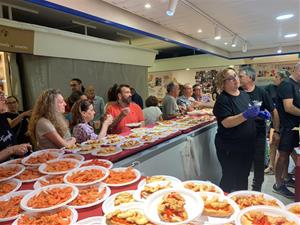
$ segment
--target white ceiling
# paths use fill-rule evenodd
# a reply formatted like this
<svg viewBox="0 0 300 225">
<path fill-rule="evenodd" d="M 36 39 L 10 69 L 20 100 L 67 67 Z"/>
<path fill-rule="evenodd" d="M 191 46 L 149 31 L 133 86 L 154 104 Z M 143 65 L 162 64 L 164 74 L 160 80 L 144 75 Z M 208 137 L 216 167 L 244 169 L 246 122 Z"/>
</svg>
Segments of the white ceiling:
<svg viewBox="0 0 300 225">
<path fill-rule="evenodd" d="M 165 14 L 168 4 L 168 0 L 103 0 L 106 2 L 157 23 L 167 28 L 174 30 L 211 45 L 230 52 L 242 51 L 242 39 L 247 41 L 249 50 L 263 49 L 281 46 L 300 46 L 300 0 L 189 0 L 187 1 L 179 0 L 174 16 L 170 17 Z M 222 40 L 214 40 L 214 30 L 215 24 L 188 6 L 186 4 L 192 4 L 196 10 L 204 12 L 219 24 L 221 24 L 234 33 L 228 33 L 225 29 L 221 29 Z M 296 16 L 286 21 L 277 21 L 275 17 L 286 13 L 292 13 Z M 236 48 L 231 47 L 231 42 L 234 34 L 236 34 L 241 37 Z M 298 33 L 297 37 L 289 39 L 284 38 L 283 35 L 288 33 Z M 147 3 L 150 3 L 152 7 L 148 10 L 143 6 Z M 202 33 L 197 33 L 198 29 L 202 29 Z M 224 42 L 228 43 L 227 47 Z"/>
</svg>

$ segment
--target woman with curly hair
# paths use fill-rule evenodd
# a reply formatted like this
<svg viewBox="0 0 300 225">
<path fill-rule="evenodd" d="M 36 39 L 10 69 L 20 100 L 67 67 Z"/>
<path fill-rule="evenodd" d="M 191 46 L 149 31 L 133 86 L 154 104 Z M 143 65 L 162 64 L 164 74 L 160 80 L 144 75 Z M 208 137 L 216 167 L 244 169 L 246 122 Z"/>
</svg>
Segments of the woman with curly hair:
<svg viewBox="0 0 300 225">
<path fill-rule="evenodd" d="M 63 114 L 65 112 L 65 108 L 66 104 L 62 95 L 60 91 L 56 89 L 48 89 L 43 92 L 38 98 L 33 109 L 29 124 L 29 133 L 32 141 L 38 149 L 53 148 L 58 148 L 70 146 L 76 144 L 76 139 L 71 137 L 68 126 Z"/>
</svg>

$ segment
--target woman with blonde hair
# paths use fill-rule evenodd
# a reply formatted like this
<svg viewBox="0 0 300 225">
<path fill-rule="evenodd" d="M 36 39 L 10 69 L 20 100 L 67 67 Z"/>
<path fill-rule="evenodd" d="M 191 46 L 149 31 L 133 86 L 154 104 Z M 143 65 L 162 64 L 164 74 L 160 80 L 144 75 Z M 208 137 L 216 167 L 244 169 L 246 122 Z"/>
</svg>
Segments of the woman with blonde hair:
<svg viewBox="0 0 300 225">
<path fill-rule="evenodd" d="M 48 89 L 43 92 L 38 98 L 33 109 L 29 124 L 29 133 L 32 140 L 35 145 L 38 149 L 53 148 L 58 148 L 70 146 L 76 144 L 76 139 L 71 137 L 68 126 L 63 114 L 65 112 L 65 108 L 66 104 L 62 95 L 60 91 L 56 89 Z"/>
<path fill-rule="evenodd" d="M 253 155 L 255 148 L 253 144 L 256 136 L 255 117 L 257 117 L 259 113 L 259 106 L 251 106 L 250 98 L 247 93 L 239 89 L 240 83 L 239 78 L 236 72 L 233 68 L 227 68 L 218 74 L 217 79 L 217 86 L 222 91 L 218 97 L 214 106 L 213 112 L 217 119 L 218 125 L 218 129 L 215 138 L 215 143 L 217 154 L 217 156 L 222 168 L 222 177 L 220 185 L 223 190 L 227 192 L 231 192 L 235 190 L 241 190 L 248 189 L 248 178 L 251 166 Z"/>
</svg>

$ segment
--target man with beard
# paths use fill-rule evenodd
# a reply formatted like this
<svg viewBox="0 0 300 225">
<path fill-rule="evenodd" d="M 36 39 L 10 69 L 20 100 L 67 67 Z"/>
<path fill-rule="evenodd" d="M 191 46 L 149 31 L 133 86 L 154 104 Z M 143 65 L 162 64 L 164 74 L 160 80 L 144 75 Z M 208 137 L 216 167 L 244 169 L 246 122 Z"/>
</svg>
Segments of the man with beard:
<svg viewBox="0 0 300 225">
<path fill-rule="evenodd" d="M 110 127 L 109 132 L 115 134 L 125 132 L 130 130 L 130 128 L 125 126 L 127 125 L 125 124 L 133 123 L 137 123 L 141 122 L 141 125 L 144 125 L 144 118 L 143 113 L 141 109 L 137 104 L 132 102 L 131 99 L 132 94 L 131 93 L 130 87 L 129 85 L 121 84 L 116 91 L 117 101 L 112 103 L 108 106 L 106 110 L 106 114 L 110 114 L 114 118 L 113 122 Z"/>
</svg>

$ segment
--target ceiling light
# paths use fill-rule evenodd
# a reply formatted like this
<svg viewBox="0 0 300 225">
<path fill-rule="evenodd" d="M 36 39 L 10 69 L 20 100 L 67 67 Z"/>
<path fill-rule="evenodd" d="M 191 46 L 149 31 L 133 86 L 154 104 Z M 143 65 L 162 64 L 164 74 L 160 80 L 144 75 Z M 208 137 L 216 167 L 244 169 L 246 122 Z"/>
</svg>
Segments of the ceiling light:
<svg viewBox="0 0 300 225">
<path fill-rule="evenodd" d="M 278 54 L 281 54 L 282 52 L 282 47 L 280 46 L 277 51 Z"/>
<path fill-rule="evenodd" d="M 198 31 L 198 33 L 202 33 L 202 29 L 198 29 L 197 33 Z"/>
<path fill-rule="evenodd" d="M 287 34 L 283 36 L 286 38 L 292 38 L 297 36 L 299 34 L 295 33 L 290 33 L 292 34 Z"/>
<path fill-rule="evenodd" d="M 228 42 L 224 42 L 224 45 L 228 45 Z"/>
<path fill-rule="evenodd" d="M 215 26 L 215 30 L 214 39 L 216 40 L 220 40 L 221 38 L 221 34 L 220 30 L 218 26 Z"/>
<path fill-rule="evenodd" d="M 236 47 L 237 45 L 237 40 L 238 42 L 237 37 L 236 35 L 235 35 L 232 40 L 232 44 L 231 45 L 232 47 Z"/>
<path fill-rule="evenodd" d="M 191 68 L 186 68 L 186 71 L 189 71 L 190 69 Z"/>
<path fill-rule="evenodd" d="M 175 12 L 178 1 L 179 0 L 169 0 L 168 8 L 166 12 L 167 15 L 169 16 L 173 16 Z"/>
<path fill-rule="evenodd" d="M 248 45 L 246 41 L 245 41 L 242 47 L 242 52 L 245 53 L 248 51 Z"/>
<path fill-rule="evenodd" d="M 144 7 L 148 9 L 151 8 L 151 4 L 147 3 L 147 5 L 146 3 Z"/>
<path fill-rule="evenodd" d="M 284 20 L 292 18 L 294 15 L 295 14 L 284 14 L 286 15 L 281 15 L 276 17 L 276 20 Z"/>
</svg>

